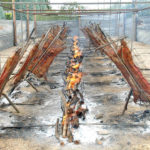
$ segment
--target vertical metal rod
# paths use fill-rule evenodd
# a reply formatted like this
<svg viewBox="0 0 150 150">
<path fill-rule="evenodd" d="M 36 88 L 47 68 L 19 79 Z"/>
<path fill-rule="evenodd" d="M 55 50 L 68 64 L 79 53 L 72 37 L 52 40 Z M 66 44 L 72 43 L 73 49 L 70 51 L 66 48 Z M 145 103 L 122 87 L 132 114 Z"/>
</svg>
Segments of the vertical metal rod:
<svg viewBox="0 0 150 150">
<path fill-rule="evenodd" d="M 16 22 L 16 18 L 15 5 L 15 0 L 12 0 L 13 16 L 13 45 L 16 46 L 17 44 L 17 33 Z"/>
<path fill-rule="evenodd" d="M 30 38 L 29 37 L 29 5 L 27 3 L 26 7 L 27 11 L 26 16 L 26 23 L 27 35 L 26 39 Z"/>
<path fill-rule="evenodd" d="M 36 14 L 34 16 L 34 23 L 35 33 L 35 37 L 37 33 L 37 29 L 36 18 Z M 36 5 L 34 5 L 34 6 L 35 14 L 36 12 Z"/>
</svg>

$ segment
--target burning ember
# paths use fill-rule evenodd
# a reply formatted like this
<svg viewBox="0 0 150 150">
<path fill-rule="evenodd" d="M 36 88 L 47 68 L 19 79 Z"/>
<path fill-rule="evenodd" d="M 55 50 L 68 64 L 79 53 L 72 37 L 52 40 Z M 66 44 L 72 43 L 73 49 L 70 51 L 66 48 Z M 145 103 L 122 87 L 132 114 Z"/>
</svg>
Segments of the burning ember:
<svg viewBox="0 0 150 150">
<path fill-rule="evenodd" d="M 83 74 L 80 70 L 80 68 L 82 64 L 83 55 L 78 46 L 78 37 L 76 36 L 74 36 L 73 41 L 74 39 L 72 50 L 71 49 L 72 55 L 67 62 L 65 74 L 66 79 L 65 80 L 65 84 L 66 84 L 65 88 L 62 93 L 63 107 L 62 105 L 63 114 L 62 125 L 63 131 L 62 133 L 63 137 L 68 137 L 69 142 L 73 142 L 72 128 L 78 128 L 79 126 L 79 118 L 85 119 L 85 113 L 87 112 L 87 108 L 85 107 L 84 102 L 83 96 L 79 89 L 80 89 L 80 84 Z"/>
<path fill-rule="evenodd" d="M 80 83 L 82 76 L 82 72 L 77 72 L 79 73 L 73 73 L 73 74 L 68 76 L 67 79 L 67 84 L 68 82 L 67 88 L 68 89 L 66 90 L 75 89 L 76 86 Z"/>
</svg>

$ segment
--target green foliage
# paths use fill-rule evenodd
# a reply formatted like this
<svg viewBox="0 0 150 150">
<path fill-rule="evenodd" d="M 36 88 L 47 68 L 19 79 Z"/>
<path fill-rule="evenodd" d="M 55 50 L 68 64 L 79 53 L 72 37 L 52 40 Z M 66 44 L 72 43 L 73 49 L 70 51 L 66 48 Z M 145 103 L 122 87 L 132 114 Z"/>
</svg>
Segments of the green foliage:
<svg viewBox="0 0 150 150">
<path fill-rule="evenodd" d="M 50 12 L 53 13 L 53 12 L 56 13 L 62 13 L 62 14 L 63 15 L 55 15 L 45 16 L 37 15 L 37 20 L 41 21 L 54 20 L 72 20 L 77 19 L 77 16 L 65 15 L 64 16 L 63 13 L 68 13 L 75 11 L 73 10 L 79 10 L 80 8 L 81 12 L 84 8 L 84 7 L 80 5 L 75 2 L 74 2 L 69 5 L 64 5 L 61 7 L 59 12 L 57 11 L 58 12 L 54 11 Z M 69 11 L 64 11 L 64 10 L 68 10 Z"/>
<path fill-rule="evenodd" d="M 12 9 L 12 4 L 3 4 L 4 7 L 7 7 Z M 12 0 L 0 0 L 2 2 L 12 2 Z M 3 8 L 5 10 L 9 10 L 7 8 Z"/>
<path fill-rule="evenodd" d="M 26 20 L 26 11 L 25 12 L 25 13 L 16 12 L 16 19 L 18 20 L 22 20 L 20 19 Z M 47 10 L 52 8 L 48 5 L 43 5 L 45 4 L 41 5 L 35 5 L 36 6 L 36 10 Z M 37 2 L 48 2 L 48 0 L 16 0 L 16 2 L 34 2 L 32 3 Z M 21 4 L 23 5 L 16 4 L 16 9 L 21 9 L 19 10 L 23 9 L 22 10 L 27 10 L 27 5 L 25 4 Z M 29 4 L 29 10 L 33 10 L 34 9 L 34 5 L 32 4 Z M 29 14 L 29 19 L 32 20 L 33 20 L 33 15 L 31 14 Z M 29 12 L 32 13 L 33 13 L 33 11 Z"/>
<path fill-rule="evenodd" d="M 12 13 L 11 12 L 7 12 L 5 13 L 5 17 L 7 20 L 11 20 L 12 18 Z"/>
<path fill-rule="evenodd" d="M 84 7 L 80 5 L 76 2 L 74 2 L 69 5 L 65 5 L 61 6 L 61 8 L 60 12 L 63 12 L 63 10 L 68 10 L 68 12 L 71 12 L 75 10 L 79 10 L 80 9 L 81 10 L 86 9 Z"/>
</svg>

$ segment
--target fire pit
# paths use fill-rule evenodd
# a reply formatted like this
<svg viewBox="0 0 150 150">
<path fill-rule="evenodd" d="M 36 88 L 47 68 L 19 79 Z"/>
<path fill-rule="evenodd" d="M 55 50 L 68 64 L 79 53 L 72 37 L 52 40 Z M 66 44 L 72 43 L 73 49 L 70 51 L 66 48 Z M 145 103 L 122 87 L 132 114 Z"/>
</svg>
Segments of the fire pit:
<svg viewBox="0 0 150 150">
<path fill-rule="evenodd" d="M 78 46 L 78 37 L 76 36 L 74 36 L 73 41 L 73 45 L 71 49 L 71 55 L 66 63 L 66 69 L 64 73 L 64 78 L 63 76 L 65 86 L 61 93 L 62 103 L 63 118 L 61 123 L 62 127 L 62 137 L 67 137 L 69 141 L 69 142 L 73 142 L 73 138 L 72 129 L 74 128 L 78 128 L 79 126 L 79 118 L 85 119 L 85 114 L 88 110 L 84 103 L 84 100 L 83 95 L 80 90 L 81 86 L 80 88 L 81 79 L 83 75 L 81 68 L 83 57 L 83 55 Z M 58 139 L 58 131 L 57 132 L 56 130 L 57 136 Z M 58 127 L 57 126 L 57 131 L 58 129 Z M 74 141 L 75 143 L 77 142 L 75 141 Z"/>
</svg>

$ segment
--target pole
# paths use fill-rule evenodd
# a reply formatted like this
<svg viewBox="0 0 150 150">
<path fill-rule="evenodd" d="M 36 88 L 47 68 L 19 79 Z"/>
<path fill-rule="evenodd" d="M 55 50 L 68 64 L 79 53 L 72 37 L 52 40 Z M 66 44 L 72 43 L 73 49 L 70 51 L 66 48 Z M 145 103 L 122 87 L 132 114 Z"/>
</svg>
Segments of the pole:
<svg viewBox="0 0 150 150">
<path fill-rule="evenodd" d="M 27 35 L 26 39 L 30 38 L 29 37 L 29 5 L 27 3 L 26 8 L 27 8 L 26 19 L 26 29 Z"/>
<path fill-rule="evenodd" d="M 137 14 L 136 13 L 138 12 L 133 12 L 132 21 L 133 19 L 133 32 L 132 39 L 133 41 L 137 41 Z M 132 3 L 133 1 L 133 8 L 136 9 L 136 4 L 137 0 L 133 0 Z"/>
<path fill-rule="evenodd" d="M 123 14 L 123 36 L 127 35 L 126 34 L 126 14 Z"/>
<path fill-rule="evenodd" d="M 19 110 L 17 108 L 9 98 L 6 94 L 2 93 L 3 96 L 7 99 L 11 106 L 15 109 L 18 114 L 19 112 Z"/>
<path fill-rule="evenodd" d="M 35 36 L 37 33 L 37 29 L 36 18 L 36 14 L 34 16 L 34 24 L 35 32 Z M 34 6 L 35 14 L 36 12 L 36 5 L 34 5 Z"/>
<path fill-rule="evenodd" d="M 78 20 L 78 26 L 79 38 L 80 36 L 80 6 L 78 6 L 79 13 Z"/>
<path fill-rule="evenodd" d="M 133 91 L 134 90 L 130 89 L 128 96 L 127 96 L 125 101 L 126 101 L 122 114 L 123 116 L 124 114 L 127 109 L 128 104 L 131 96 L 133 92 Z"/>
<path fill-rule="evenodd" d="M 16 18 L 15 5 L 15 0 L 12 0 L 13 16 L 13 45 L 16 46 L 17 44 L 17 37 L 16 24 Z"/>
<path fill-rule="evenodd" d="M 1 60 L 1 54 L 0 56 L 0 75 L 2 71 Z"/>
<path fill-rule="evenodd" d="M 23 28 L 22 17 L 22 13 L 20 13 L 20 17 L 21 25 L 21 40 L 23 46 Z M 23 10 L 21 9 L 20 9 L 21 11 Z"/>
</svg>

